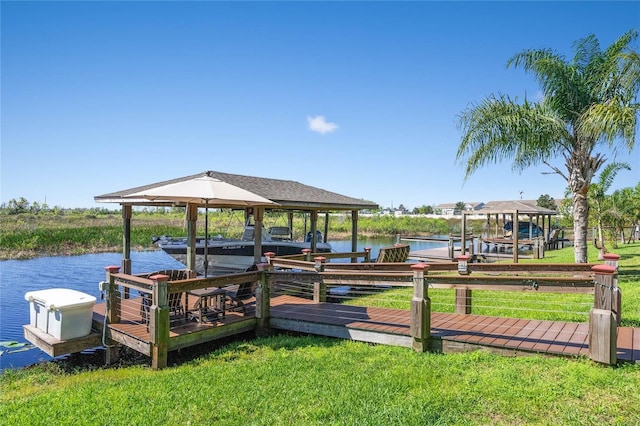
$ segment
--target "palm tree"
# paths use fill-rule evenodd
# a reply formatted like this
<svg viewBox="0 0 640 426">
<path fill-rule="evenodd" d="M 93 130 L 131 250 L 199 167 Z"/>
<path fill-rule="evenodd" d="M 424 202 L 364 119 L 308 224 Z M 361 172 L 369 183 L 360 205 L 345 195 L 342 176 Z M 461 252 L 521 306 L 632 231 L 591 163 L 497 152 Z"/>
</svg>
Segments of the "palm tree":
<svg viewBox="0 0 640 426">
<path fill-rule="evenodd" d="M 597 228 L 597 237 L 596 246 L 599 251 L 598 259 L 602 261 L 604 255 L 607 251 L 604 241 L 603 228 L 603 223 L 605 220 L 605 210 L 607 198 L 606 192 L 609 190 L 619 170 L 630 170 L 630 166 L 626 163 L 620 163 L 614 162 L 609 164 L 604 168 L 596 182 L 592 183 L 588 193 L 589 198 L 592 202 L 595 210 L 595 220 Z M 613 209 L 609 208 L 609 217 L 618 216 L 617 213 L 612 215 Z"/>
<path fill-rule="evenodd" d="M 639 35 L 635 29 L 624 34 L 602 52 L 598 41 L 593 34 L 574 43 L 575 57 L 568 63 L 564 57 L 548 49 L 523 51 L 509 59 L 507 67 L 521 67 L 534 75 L 541 86 L 544 96 L 540 102 L 530 102 L 526 98 L 522 104 L 505 95 L 491 95 L 479 104 L 474 104 L 460 114 L 459 123 L 464 132 L 455 159 L 465 164 L 465 179 L 482 166 L 504 160 L 513 160 L 512 169 L 519 171 L 542 163 L 566 180 L 572 199 L 574 223 L 574 255 L 576 263 L 587 263 L 588 202 L 587 195 L 592 179 L 607 159 L 598 149 L 604 145 L 613 150 L 633 151 L 638 109 L 637 97 L 640 86 L 640 55 L 630 45 Z M 557 157 L 563 157 L 565 170 L 553 165 L 548 161 Z"/>
</svg>

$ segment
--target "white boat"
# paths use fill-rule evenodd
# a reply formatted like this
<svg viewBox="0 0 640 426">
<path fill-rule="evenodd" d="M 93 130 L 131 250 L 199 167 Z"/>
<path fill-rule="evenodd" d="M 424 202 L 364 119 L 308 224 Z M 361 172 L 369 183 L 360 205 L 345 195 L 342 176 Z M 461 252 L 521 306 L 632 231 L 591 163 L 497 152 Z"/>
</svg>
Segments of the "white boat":
<svg viewBox="0 0 640 426">
<path fill-rule="evenodd" d="M 218 275 L 246 271 L 254 265 L 254 225 L 246 225 L 241 239 L 235 239 L 225 238 L 220 235 L 208 239 L 206 246 L 207 269 L 205 266 L 205 238 L 198 237 L 196 243 L 196 270 L 198 274 L 204 274 L 206 269 L 206 275 Z M 262 257 L 261 261 L 266 262 L 264 253 L 273 252 L 277 256 L 301 254 L 303 249 L 311 249 L 311 231 L 307 235 L 305 241 L 295 241 L 290 238 L 291 234 L 288 227 L 274 227 L 267 230 L 263 229 L 262 236 Z M 154 237 L 155 244 L 165 252 L 181 263 L 187 265 L 187 251 L 188 245 L 186 237 L 174 238 L 167 236 Z M 317 230 L 316 253 L 327 253 L 332 251 L 331 245 L 323 241 L 322 234 Z"/>
</svg>

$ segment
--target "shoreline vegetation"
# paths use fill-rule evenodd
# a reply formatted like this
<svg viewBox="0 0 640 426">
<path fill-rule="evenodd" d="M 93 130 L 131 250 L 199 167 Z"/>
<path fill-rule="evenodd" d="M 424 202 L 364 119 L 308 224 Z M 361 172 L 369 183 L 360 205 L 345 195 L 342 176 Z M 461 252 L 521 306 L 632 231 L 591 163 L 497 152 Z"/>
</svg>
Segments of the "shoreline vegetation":
<svg viewBox="0 0 640 426">
<path fill-rule="evenodd" d="M 82 213 L 46 214 L 23 213 L 0 216 L 0 260 L 20 260 L 46 256 L 63 256 L 110 252 L 120 252 L 122 248 L 122 220 L 120 211 L 90 211 Z M 437 234 L 460 233 L 460 220 L 443 218 L 374 216 L 359 218 L 359 235 L 367 237 L 387 237 L 399 235 L 423 236 Z M 152 236 L 168 235 L 175 236 L 186 235 L 186 224 L 183 212 L 134 212 L 131 224 L 131 249 L 135 251 L 158 250 L 152 242 Z M 241 212 L 230 213 L 224 212 L 209 212 L 209 234 L 241 237 L 244 224 Z M 328 235 L 329 241 L 351 238 L 351 221 L 349 215 L 330 217 Z M 300 214 L 294 217 L 294 239 L 301 240 L 310 226 Z M 265 227 L 286 225 L 286 217 L 265 217 Z M 198 220 L 198 235 L 204 235 L 204 212 Z M 324 223 L 321 218 L 318 227 L 324 230 Z"/>
</svg>

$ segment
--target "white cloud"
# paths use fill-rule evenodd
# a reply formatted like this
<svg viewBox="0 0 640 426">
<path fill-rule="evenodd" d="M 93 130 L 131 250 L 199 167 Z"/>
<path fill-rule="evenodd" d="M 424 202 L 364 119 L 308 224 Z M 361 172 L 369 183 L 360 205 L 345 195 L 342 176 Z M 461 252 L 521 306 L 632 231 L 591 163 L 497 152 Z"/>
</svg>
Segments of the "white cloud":
<svg viewBox="0 0 640 426">
<path fill-rule="evenodd" d="M 310 130 L 316 132 L 323 134 L 334 132 L 338 128 L 337 124 L 331 122 L 327 122 L 324 116 L 316 116 L 312 117 L 308 116 L 307 118 L 308 124 Z"/>
</svg>

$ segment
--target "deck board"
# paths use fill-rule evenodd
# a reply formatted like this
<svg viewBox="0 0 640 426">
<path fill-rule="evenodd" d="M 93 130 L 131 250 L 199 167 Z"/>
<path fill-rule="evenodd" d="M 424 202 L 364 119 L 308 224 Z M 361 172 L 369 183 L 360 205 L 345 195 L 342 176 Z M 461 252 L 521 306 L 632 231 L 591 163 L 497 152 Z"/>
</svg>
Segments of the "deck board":
<svg viewBox="0 0 640 426">
<path fill-rule="evenodd" d="M 434 312 L 431 318 L 431 332 L 433 337 L 457 342 L 525 352 L 570 356 L 588 355 L 588 324 L 553 321 L 520 319 Z M 380 331 L 409 335 L 410 312 L 406 310 L 358 307 L 328 303 L 314 305 L 312 301 L 306 300 L 298 305 L 297 298 L 290 296 L 273 297 L 272 316 L 344 326 L 350 328 Z M 621 327 L 618 337 L 618 356 L 620 360 L 640 362 L 640 329 L 627 328 Z M 391 328 L 386 328 L 382 326 L 386 321 Z"/>
<path fill-rule="evenodd" d="M 485 316 L 480 315 L 433 312 L 431 318 L 431 336 L 435 338 L 471 347 L 480 346 L 501 350 L 569 356 L 588 355 L 588 324 Z M 343 327 L 347 329 L 403 336 L 410 336 L 410 311 L 405 309 L 394 309 L 354 306 L 335 303 L 315 303 L 309 299 L 294 296 L 278 295 L 271 298 L 271 317 L 301 322 Z M 255 297 L 245 301 L 247 312 L 246 317 L 238 312 L 228 312 L 224 318 L 208 323 L 187 322 L 171 327 L 169 337 L 174 338 L 232 324 L 255 316 Z M 146 325 L 140 321 L 140 298 L 122 300 L 123 319 L 121 323 L 111 326 L 117 330 L 143 342 L 148 342 L 149 334 Z M 617 356 L 619 360 L 640 362 L 640 328 L 618 327 Z M 104 321 L 104 302 L 94 305 L 94 327 Z"/>
</svg>

